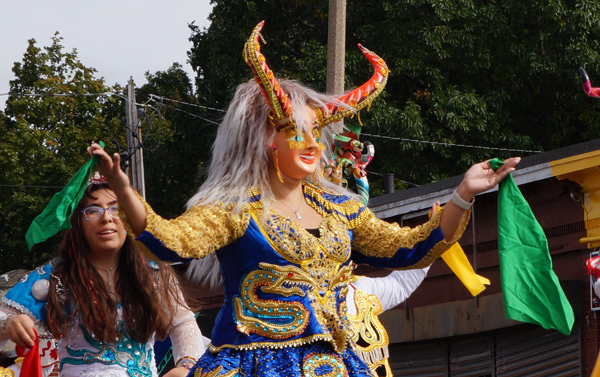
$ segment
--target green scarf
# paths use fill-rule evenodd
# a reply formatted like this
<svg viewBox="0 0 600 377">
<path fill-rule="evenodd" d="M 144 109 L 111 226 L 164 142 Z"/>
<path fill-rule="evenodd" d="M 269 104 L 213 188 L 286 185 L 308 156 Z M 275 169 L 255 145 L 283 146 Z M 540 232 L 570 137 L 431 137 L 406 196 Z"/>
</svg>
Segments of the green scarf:
<svg viewBox="0 0 600 377">
<path fill-rule="evenodd" d="M 507 318 L 539 325 L 546 329 L 555 329 L 566 335 L 570 334 L 574 321 L 573 310 L 566 297 L 552 268 L 552 262 L 546 237 L 542 228 L 536 220 L 531 209 L 513 180 L 509 174 L 499 185 L 498 196 L 498 239 L 502 290 L 504 298 L 505 314 Z M 492 159 L 489 164 L 494 171 L 504 163 L 498 159 Z"/>
<path fill-rule="evenodd" d="M 79 169 L 63 189 L 52 197 L 50 201 L 43 211 L 32 222 L 25 236 L 28 247 L 31 251 L 33 245 L 44 241 L 60 231 L 71 227 L 69 220 L 75 208 L 83 196 L 94 166 L 98 161 L 99 157 L 94 155 L 83 167 Z M 104 143 L 100 141 L 99 146 L 104 147 Z"/>
</svg>

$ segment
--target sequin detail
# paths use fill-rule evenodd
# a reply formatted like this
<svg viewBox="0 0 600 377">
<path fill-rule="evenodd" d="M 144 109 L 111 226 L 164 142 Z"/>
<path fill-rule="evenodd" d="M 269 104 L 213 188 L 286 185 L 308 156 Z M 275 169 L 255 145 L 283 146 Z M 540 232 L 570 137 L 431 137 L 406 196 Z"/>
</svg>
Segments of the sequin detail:
<svg viewBox="0 0 600 377">
<path fill-rule="evenodd" d="M 308 183 L 304 185 L 304 193 L 308 203 L 312 207 L 320 214 L 325 217 L 332 216 L 345 223 L 347 227 L 351 229 L 355 228 L 365 221 L 369 216 L 370 212 L 367 207 L 347 196 L 332 194 Z"/>
<path fill-rule="evenodd" d="M 352 247 L 364 255 L 378 257 L 383 257 L 387 258 L 391 257 L 401 248 L 411 249 L 420 242 L 426 240 L 433 231 L 440 226 L 441 215 L 444 210 L 444 206 L 427 222 L 414 228 L 408 227 L 402 227 L 395 223 L 389 223 L 383 220 L 378 219 L 370 210 L 366 209 L 365 219 L 358 228 L 354 229 L 354 238 L 352 243 Z M 470 211 L 465 211 L 452 239 L 448 241 L 442 239 L 417 263 L 403 268 L 423 268 L 428 266 L 461 237 L 468 222 L 470 215 Z"/>
<path fill-rule="evenodd" d="M 249 223 L 249 215 L 246 213 L 242 215 L 235 215 L 229 209 L 218 205 L 212 206 L 193 207 L 177 218 L 172 220 L 166 220 L 156 214 L 149 204 L 136 193 L 145 206 L 147 214 L 146 219 L 146 231 L 155 234 L 160 234 L 160 240 L 168 249 L 176 251 L 183 258 L 201 258 L 234 241 L 243 235 Z M 119 215 L 127 231 L 134 234 L 124 212 L 120 208 Z M 156 258 L 144 245 L 138 242 L 137 244 L 147 257 Z"/>
<path fill-rule="evenodd" d="M 380 302 L 375 295 L 370 295 L 358 289 L 354 293 L 354 297 L 357 313 L 356 315 L 348 315 L 351 338 L 355 346 L 355 350 L 358 356 L 369 366 L 373 373 L 373 375 L 377 375 L 376 370 L 382 366 L 385 368 L 388 376 L 392 375 L 388 361 L 389 355 L 389 341 L 388 334 L 377 316 L 383 312 L 382 307 Z"/>
<path fill-rule="evenodd" d="M 265 270 L 257 270 L 250 273 L 241 281 L 240 295 L 235 297 L 234 301 L 237 329 L 246 334 L 255 333 L 273 339 L 286 339 L 300 334 L 305 330 L 311 314 L 303 304 L 297 301 L 269 300 L 262 300 L 258 297 L 257 290 L 287 297 L 294 295 L 304 297 L 305 293 L 298 285 L 308 286 L 310 278 L 301 270 L 292 266 L 286 266 L 288 273 L 274 265 L 275 269 L 271 271 Z M 261 263 L 261 268 L 270 266 Z"/>
<path fill-rule="evenodd" d="M 305 377 L 347 377 L 348 373 L 343 362 L 339 356 L 331 354 L 312 354 L 306 356 L 303 361 L 303 371 Z"/>
<path fill-rule="evenodd" d="M 328 344 L 319 342 L 311 345 L 306 345 L 290 348 L 243 350 L 225 349 L 217 353 L 208 352 L 204 354 L 193 369 L 197 372 L 191 376 L 209 377 L 238 376 L 258 376 L 265 377 L 269 376 L 306 377 L 307 360 L 313 360 L 308 366 L 309 372 L 314 366 L 317 372 L 330 372 L 335 368 L 338 372 L 342 371 L 340 376 L 357 377 L 372 376 L 371 372 L 367 365 L 350 349 L 338 354 L 334 352 Z M 323 374 L 323 376 L 337 376 L 337 374 Z M 310 374 L 315 377 L 319 374 Z M 320 360 L 315 360 L 318 355 Z"/>
<path fill-rule="evenodd" d="M 301 265 L 304 271 L 308 272 L 318 285 L 324 286 L 333 274 L 338 272 L 341 264 L 348 262 L 350 255 L 350 238 L 346 224 L 333 217 L 327 217 L 323 219 L 320 228 L 321 237 L 314 237 L 300 225 L 290 218 L 279 216 L 273 211 L 265 223 L 260 224 L 263 233 L 275 250 L 290 262 Z M 253 214 L 254 219 L 258 222 L 258 216 Z"/>
<path fill-rule="evenodd" d="M 71 357 L 65 357 L 60 360 L 60 370 L 62 371 L 64 364 L 71 364 L 78 365 L 98 363 L 106 365 L 119 365 L 125 369 L 130 377 L 152 377 L 152 371 L 150 364 L 154 362 L 153 350 L 146 351 L 146 343 L 139 343 L 131 339 L 125 332 L 123 321 L 119 323 L 119 330 L 122 335 L 117 344 L 108 344 L 95 340 L 84 327 L 79 326 L 87 343 L 98 351 L 87 349 L 78 350 L 67 346 L 66 350 Z"/>
</svg>

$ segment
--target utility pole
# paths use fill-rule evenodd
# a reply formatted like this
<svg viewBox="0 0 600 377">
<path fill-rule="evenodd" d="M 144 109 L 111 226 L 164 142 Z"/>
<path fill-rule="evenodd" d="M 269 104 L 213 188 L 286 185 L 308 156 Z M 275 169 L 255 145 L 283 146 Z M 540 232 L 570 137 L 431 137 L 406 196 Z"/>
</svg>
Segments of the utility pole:
<svg viewBox="0 0 600 377">
<path fill-rule="evenodd" d="M 129 177 L 133 188 L 145 199 L 144 167 L 143 164 L 143 152 L 141 142 L 141 126 L 138 117 L 135 94 L 135 86 L 132 78 L 128 81 L 127 90 L 126 113 L 127 145 L 128 155 L 130 159 L 127 171 Z"/>
<path fill-rule="evenodd" d="M 326 92 L 330 94 L 341 94 L 344 92 L 345 82 L 344 78 L 345 74 L 345 60 L 346 6 L 346 0 L 329 0 L 328 33 L 327 71 L 326 82 Z M 343 126 L 343 120 L 335 123 L 332 128 L 336 134 L 342 132 Z"/>
<path fill-rule="evenodd" d="M 327 73 L 326 91 L 330 94 L 341 94 L 344 92 L 345 60 L 345 44 L 346 22 L 346 0 L 329 0 L 328 33 Z"/>
</svg>

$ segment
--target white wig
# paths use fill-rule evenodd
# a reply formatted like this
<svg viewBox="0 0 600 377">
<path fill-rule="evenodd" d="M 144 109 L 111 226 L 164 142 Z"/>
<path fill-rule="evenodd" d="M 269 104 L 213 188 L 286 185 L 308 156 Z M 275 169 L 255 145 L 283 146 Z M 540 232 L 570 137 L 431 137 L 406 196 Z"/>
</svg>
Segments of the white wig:
<svg viewBox="0 0 600 377">
<path fill-rule="evenodd" d="M 240 212 L 249 199 L 248 195 L 251 189 L 257 187 L 261 189 L 261 200 L 266 213 L 268 213 L 273 195 L 269 182 L 269 145 L 273 138 L 274 132 L 268 118 L 269 108 L 259 86 L 254 79 L 239 85 L 222 122 L 218 129 L 217 136 L 212 148 L 212 155 L 207 178 L 198 191 L 187 203 L 188 208 L 199 205 L 226 205 L 236 204 L 233 212 Z M 292 103 L 293 115 L 300 132 L 306 132 L 308 125 L 312 123 L 312 119 L 305 105 L 312 108 L 323 107 L 328 103 L 334 102 L 339 97 L 319 93 L 293 80 L 281 79 L 280 84 Z M 314 183 L 331 192 L 357 197 L 354 193 L 325 179 Z M 330 146 L 333 141 L 331 125 L 322 130 L 321 142 L 326 146 Z M 323 153 L 322 162 L 326 162 L 325 157 L 328 153 Z M 313 177 L 306 177 L 307 181 Z"/>
</svg>

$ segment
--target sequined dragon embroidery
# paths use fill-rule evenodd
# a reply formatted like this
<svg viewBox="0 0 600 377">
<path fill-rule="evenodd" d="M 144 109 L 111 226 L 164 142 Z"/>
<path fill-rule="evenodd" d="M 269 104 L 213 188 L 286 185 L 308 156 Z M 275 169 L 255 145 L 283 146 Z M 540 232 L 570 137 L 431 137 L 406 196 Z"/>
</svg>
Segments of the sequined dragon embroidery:
<svg viewBox="0 0 600 377">
<path fill-rule="evenodd" d="M 319 284 L 308 274 L 302 269 L 292 265 L 282 266 L 264 263 L 260 263 L 260 270 L 256 270 L 246 275 L 241 284 L 241 295 L 234 298 L 236 321 L 238 330 L 246 334 L 254 333 L 273 339 L 285 339 L 302 334 L 310 319 L 310 312 L 300 301 L 288 300 L 266 300 L 259 298 L 264 294 L 271 294 L 289 298 L 296 296 L 300 299 L 307 296 L 317 320 L 328 333 L 322 339 L 332 341 L 335 349 L 344 350 L 349 339 L 345 330 L 346 312 L 345 300 L 338 305 L 339 297 L 345 297 L 348 280 L 352 269 L 348 266 L 344 266 L 332 277 L 329 289 L 324 291 L 319 289 Z"/>
</svg>

